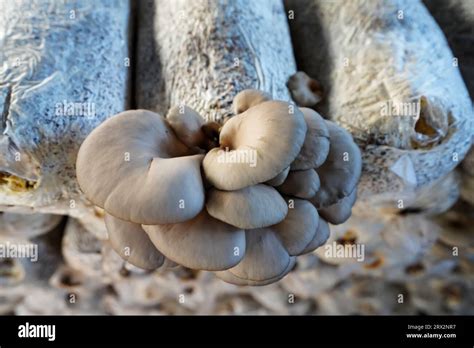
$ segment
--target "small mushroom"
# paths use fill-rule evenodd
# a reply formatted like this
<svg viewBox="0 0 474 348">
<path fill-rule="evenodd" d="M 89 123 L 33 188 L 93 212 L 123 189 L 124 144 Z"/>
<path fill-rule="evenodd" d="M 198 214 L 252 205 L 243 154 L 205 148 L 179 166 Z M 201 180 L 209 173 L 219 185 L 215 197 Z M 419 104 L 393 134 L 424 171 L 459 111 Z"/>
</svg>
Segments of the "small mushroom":
<svg viewBox="0 0 474 348">
<path fill-rule="evenodd" d="M 117 115 L 107 120 L 89 134 L 81 146 L 77 158 L 77 178 L 80 186 L 89 200 L 118 218 L 137 223 L 152 224 L 175 223 L 185 221 L 194 217 L 201 211 L 204 205 L 204 190 L 200 170 L 203 155 L 186 156 L 190 150 L 177 139 L 170 127 L 160 115 L 144 110 L 130 110 Z"/>
<path fill-rule="evenodd" d="M 173 107 L 169 110 L 166 119 L 170 126 L 174 131 L 179 140 L 187 146 L 192 149 L 197 147 L 203 149 L 208 150 L 218 145 L 219 131 L 221 126 L 215 122 L 210 122 L 206 123 L 199 113 L 186 105 Z"/>
<path fill-rule="evenodd" d="M 144 229 L 157 249 L 163 253 L 166 257 L 179 264 L 192 269 L 196 269 L 214 271 L 224 270 L 235 266 L 244 256 L 246 247 L 245 234 L 243 230 L 220 221 L 210 216 L 204 208 L 203 211 L 194 218 L 188 221 L 178 224 L 156 225 L 142 225 Z"/>
<path fill-rule="evenodd" d="M 205 135 L 201 127 L 205 124 L 205 120 L 193 109 L 184 105 L 183 105 L 170 108 L 166 117 L 166 119 L 180 141 L 190 148 L 197 147 L 201 147 L 201 149 L 206 141 Z"/>
<path fill-rule="evenodd" d="M 234 97 L 233 104 L 233 109 L 235 114 L 237 115 L 241 113 L 246 111 L 252 107 L 272 99 L 268 93 L 258 90 L 251 89 L 247 89 L 240 92 Z"/>
<path fill-rule="evenodd" d="M 323 164 L 328 155 L 330 146 L 329 131 L 325 121 L 317 112 L 311 109 L 302 107 L 303 108 L 299 108 L 303 115 L 308 128 L 303 146 L 295 161 L 291 165 L 291 170 L 304 170 L 312 168 L 317 168 Z"/>
<path fill-rule="evenodd" d="M 290 170 L 290 167 L 287 167 L 286 169 L 282 171 L 282 172 L 272 179 L 266 182 L 267 185 L 274 186 L 280 186 L 284 182 L 288 175 Z"/>
<path fill-rule="evenodd" d="M 319 102 L 320 102 L 323 96 L 323 91 L 320 83 L 316 80 L 310 77 L 303 71 L 298 71 L 288 79 L 287 86 L 291 93 L 292 97 L 298 106 L 306 107 L 310 107 L 314 106 Z"/>
<path fill-rule="evenodd" d="M 317 232 L 319 221 L 319 216 L 317 211 L 313 205 L 309 201 L 298 199 L 290 199 L 292 204 L 285 219 L 280 223 L 274 226 L 270 227 L 275 232 L 290 256 L 300 255 L 308 244 L 312 241 Z"/>
<path fill-rule="evenodd" d="M 326 207 L 320 209 L 319 212 L 322 217 L 332 224 L 341 224 L 348 220 L 351 215 L 352 209 L 357 197 L 357 191 L 355 188 L 350 195 L 343 198 L 336 203 Z"/>
<path fill-rule="evenodd" d="M 138 267 L 149 270 L 153 270 L 163 265 L 165 258 L 155 247 L 148 236 L 140 225 L 130 222 L 118 219 L 109 214 L 105 214 L 105 222 L 108 232 L 110 244 L 115 251 L 125 260 Z"/>
<path fill-rule="evenodd" d="M 237 285 L 264 285 L 272 283 L 282 278 L 293 268 L 295 261 L 295 257 L 290 256 L 283 246 L 279 239 L 271 228 L 263 228 L 261 229 L 248 230 L 245 232 L 247 243 L 247 250 L 244 257 L 241 262 L 234 267 L 222 272 L 216 272 L 217 277 L 227 282 Z"/>
<path fill-rule="evenodd" d="M 321 182 L 321 186 L 317 193 L 311 200 L 314 205 L 319 209 L 333 204 L 352 193 L 355 188 L 360 177 L 362 164 L 361 154 L 359 149 L 348 132 L 331 121 L 326 121 L 329 130 L 330 138 L 330 148 L 328 156 L 323 165 L 316 170 L 318 174 Z"/>
<path fill-rule="evenodd" d="M 240 114 L 229 119 L 222 128 L 220 135 L 220 148 L 215 148 L 209 151 L 203 160 L 203 167 L 206 178 L 214 187 L 223 190 L 237 190 L 252 185 L 265 182 L 272 179 L 288 167 L 298 154 L 303 144 L 307 128 L 302 113 L 292 105 L 281 101 L 268 101 L 257 105 Z"/>
<path fill-rule="evenodd" d="M 310 169 L 306 170 L 296 171 L 291 171 L 283 184 L 277 187 L 278 191 L 282 192 L 284 194 L 301 198 L 305 199 L 309 199 L 315 196 L 320 187 L 320 181 L 318 175 L 314 169 Z"/>
<path fill-rule="evenodd" d="M 317 230 L 313 238 L 310 242 L 301 253 L 302 254 L 310 253 L 322 245 L 325 244 L 329 237 L 330 233 L 330 229 L 328 224 L 320 215 L 319 220 L 319 222 Z"/>
<path fill-rule="evenodd" d="M 258 184 L 235 191 L 222 191 L 214 188 L 209 191 L 206 204 L 207 211 L 212 217 L 242 229 L 247 229 L 260 228 L 276 224 L 282 221 L 288 213 L 288 207 L 285 201 L 277 191 L 272 187 L 262 184 Z"/>
</svg>

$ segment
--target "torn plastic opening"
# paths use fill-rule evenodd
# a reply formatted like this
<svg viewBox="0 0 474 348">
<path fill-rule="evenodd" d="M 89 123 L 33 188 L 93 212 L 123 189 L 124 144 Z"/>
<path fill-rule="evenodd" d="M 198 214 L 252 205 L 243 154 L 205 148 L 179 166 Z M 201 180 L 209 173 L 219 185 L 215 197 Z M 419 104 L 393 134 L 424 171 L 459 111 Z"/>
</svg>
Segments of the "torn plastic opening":
<svg viewBox="0 0 474 348">
<path fill-rule="evenodd" d="M 38 181 L 32 181 L 4 172 L 0 172 L 0 188 L 6 188 L 10 191 L 15 192 L 25 192 L 33 190 L 38 186 Z"/>
<path fill-rule="evenodd" d="M 414 133 L 412 137 L 412 149 L 427 148 L 431 148 L 439 144 L 446 136 L 448 132 L 449 120 L 448 114 L 434 102 L 430 101 L 424 96 L 422 96 L 419 101 L 419 112 L 414 128 Z"/>
<path fill-rule="evenodd" d="M 0 189 L 6 189 L 12 192 L 24 192 L 33 190 L 38 186 L 40 174 L 39 165 L 33 157 L 23 151 L 20 151 L 10 138 L 6 135 L 1 135 L 0 140 Z"/>
</svg>

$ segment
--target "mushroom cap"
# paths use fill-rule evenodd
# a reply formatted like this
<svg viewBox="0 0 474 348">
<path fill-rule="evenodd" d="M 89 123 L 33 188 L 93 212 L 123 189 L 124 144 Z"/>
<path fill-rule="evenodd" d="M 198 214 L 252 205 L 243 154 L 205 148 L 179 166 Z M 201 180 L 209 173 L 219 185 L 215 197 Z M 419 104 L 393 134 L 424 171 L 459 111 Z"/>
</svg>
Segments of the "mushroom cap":
<svg viewBox="0 0 474 348">
<path fill-rule="evenodd" d="M 238 285 L 265 285 L 276 281 L 284 277 L 294 266 L 295 258 L 290 256 L 272 229 L 268 228 L 261 228 L 263 229 L 246 230 L 247 250 L 244 257 L 241 262 L 234 267 L 222 272 L 216 272 L 216 275 L 221 279 L 227 282 Z"/>
<path fill-rule="evenodd" d="M 329 237 L 330 233 L 330 230 L 329 225 L 320 215 L 319 220 L 319 222 L 317 230 L 312 240 L 311 241 L 304 249 L 299 255 L 309 253 L 313 251 L 324 244 L 325 244 Z"/>
<path fill-rule="evenodd" d="M 170 108 L 166 117 L 166 119 L 180 141 L 190 148 L 195 147 L 203 147 L 206 140 L 204 133 L 201 128 L 204 125 L 205 121 L 196 111 L 189 107 L 184 105 L 183 105 Z"/>
<path fill-rule="evenodd" d="M 284 183 L 276 188 L 278 191 L 284 194 L 301 198 L 305 199 L 309 199 L 315 196 L 320 187 L 320 181 L 318 175 L 314 169 L 307 169 L 309 170 L 294 171 L 290 171 Z"/>
<path fill-rule="evenodd" d="M 350 195 L 343 198 L 336 203 L 326 207 L 320 209 L 319 212 L 322 217 L 330 223 L 335 225 L 343 223 L 349 219 L 351 215 L 352 209 L 357 197 L 357 189 L 354 189 Z"/>
<path fill-rule="evenodd" d="M 111 246 L 122 258 L 135 266 L 142 268 L 142 269 L 153 270 L 163 265 L 165 261 L 165 257 L 157 250 L 146 233 L 142 228 L 141 225 L 126 221 L 116 218 L 111 215 L 106 213 L 104 218 Z"/>
<path fill-rule="evenodd" d="M 291 165 L 291 170 L 304 170 L 312 168 L 317 168 L 323 164 L 328 155 L 330 147 L 330 137 L 328 128 L 324 119 L 315 111 L 311 109 L 302 107 L 300 109 L 304 116 L 304 118 L 308 128 L 303 146 L 300 152 L 293 163 Z"/>
<path fill-rule="evenodd" d="M 291 93 L 292 97 L 298 106 L 311 107 L 317 104 L 322 99 L 323 95 L 323 91 L 320 83 L 316 80 L 310 77 L 303 71 L 298 71 L 288 79 L 287 86 Z"/>
<path fill-rule="evenodd" d="M 218 278 L 228 283 L 239 286 L 263 286 L 271 284 L 276 282 L 280 280 L 290 272 L 293 268 L 296 262 L 296 257 L 290 257 L 290 261 L 288 264 L 287 268 L 278 275 L 272 278 L 268 278 L 264 280 L 254 280 L 242 278 L 229 271 L 230 270 L 217 272 L 215 273 Z"/>
<path fill-rule="evenodd" d="M 362 163 L 360 150 L 353 140 L 351 135 L 344 129 L 330 121 L 326 121 L 329 130 L 330 138 L 330 149 L 326 160 L 323 165 L 316 169 L 320 179 L 321 187 L 311 201 L 317 208 L 326 207 L 335 203 L 352 193 L 357 184 L 361 174 Z"/>
<path fill-rule="evenodd" d="M 173 261 L 188 268 L 212 271 L 226 270 L 236 265 L 244 257 L 246 250 L 245 232 L 238 228 L 212 218 L 204 208 L 201 213 L 191 220 L 177 224 L 155 225 L 144 225 L 142 226 L 157 249 L 161 252 L 168 258 Z"/>
<path fill-rule="evenodd" d="M 272 186 L 280 186 L 284 182 L 288 175 L 290 170 L 290 167 L 288 167 L 280 173 L 275 177 L 272 179 L 267 181 L 266 184 Z"/>
<path fill-rule="evenodd" d="M 206 178 L 214 187 L 223 190 L 237 190 L 252 185 L 267 181 L 275 177 L 291 164 L 298 154 L 303 144 L 306 132 L 306 126 L 303 115 L 299 110 L 292 105 L 282 101 L 268 101 L 257 105 L 240 114 L 229 119 L 222 128 L 220 135 L 220 148 L 215 148 L 208 152 L 203 161 L 203 167 Z"/>
<path fill-rule="evenodd" d="M 76 165 L 78 182 L 88 199 L 111 214 L 120 219 L 143 224 L 174 223 L 191 219 L 201 211 L 204 205 L 204 190 L 200 170 L 200 164 L 204 155 L 177 157 L 188 153 L 188 148 L 178 140 L 172 130 L 160 115 L 144 110 L 134 110 L 121 113 L 107 120 L 89 134 L 81 146 L 79 151 Z"/>
<path fill-rule="evenodd" d="M 262 184 L 258 184 L 235 191 L 223 191 L 213 188 L 208 193 L 206 204 L 207 211 L 212 217 L 237 227 L 244 229 L 260 228 L 276 224 L 282 221 L 288 213 L 288 207 L 285 201 L 277 191 L 272 187 Z"/>
<path fill-rule="evenodd" d="M 295 199 L 292 199 L 294 204 L 293 208 L 288 209 L 288 213 L 285 219 L 280 223 L 271 227 L 278 237 L 290 256 L 295 256 L 301 254 L 309 243 L 313 240 L 317 231 L 319 223 L 319 217 L 318 212 L 314 206 L 307 200 Z"/>
<path fill-rule="evenodd" d="M 250 108 L 263 102 L 271 100 L 271 96 L 267 93 L 259 90 L 251 89 L 247 89 L 240 92 L 234 97 L 233 102 L 233 110 L 236 115 L 246 111 Z"/>
</svg>

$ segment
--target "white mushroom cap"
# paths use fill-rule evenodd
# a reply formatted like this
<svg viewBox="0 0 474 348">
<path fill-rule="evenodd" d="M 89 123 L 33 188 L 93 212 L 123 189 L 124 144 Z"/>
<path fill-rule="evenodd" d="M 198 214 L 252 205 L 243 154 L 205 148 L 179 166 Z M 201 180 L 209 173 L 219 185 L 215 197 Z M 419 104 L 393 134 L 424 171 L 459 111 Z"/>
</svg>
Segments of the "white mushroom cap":
<svg viewBox="0 0 474 348">
<path fill-rule="evenodd" d="M 311 201 L 317 208 L 325 207 L 333 204 L 352 193 L 360 177 L 362 164 L 361 155 L 359 148 L 354 142 L 351 136 L 347 131 L 330 121 L 326 121 L 330 135 L 330 149 L 327 159 L 321 167 L 317 168 L 317 172 L 321 182 L 321 187 Z"/>
<path fill-rule="evenodd" d="M 308 128 L 303 146 L 295 161 L 291 165 L 291 170 L 303 170 L 313 168 L 317 168 L 323 164 L 328 155 L 330 146 L 329 131 L 325 120 L 314 110 L 307 108 L 300 108 Z"/>
<path fill-rule="evenodd" d="M 188 148 L 177 139 L 174 133 L 160 115 L 144 110 L 134 110 L 124 112 L 109 119 L 96 128 L 84 141 L 79 151 L 77 161 L 77 177 L 80 187 L 91 201 L 116 217 L 124 220 L 145 224 L 174 223 L 191 219 L 201 211 L 204 205 L 204 190 L 200 170 L 202 155 L 179 157 L 188 153 Z"/>
<path fill-rule="evenodd" d="M 206 141 L 206 138 L 201 128 L 204 125 L 205 121 L 196 111 L 189 107 L 184 105 L 183 105 L 170 108 L 166 117 L 166 119 L 174 131 L 181 142 L 190 148 L 195 147 L 203 147 Z"/>
<path fill-rule="evenodd" d="M 274 226 L 270 227 L 276 234 L 289 254 L 289 255 L 293 256 L 301 254 L 309 243 L 313 240 L 317 231 L 319 223 L 319 216 L 317 210 L 309 201 L 298 199 L 292 199 L 288 199 L 293 202 L 293 207 L 288 210 L 288 214 L 282 222 Z"/>
<path fill-rule="evenodd" d="M 314 197 L 316 193 L 320 187 L 320 181 L 318 175 L 314 169 L 307 169 L 309 170 L 294 171 L 290 171 L 284 183 L 276 188 L 278 191 L 284 194 L 301 198 L 308 199 Z"/>
<path fill-rule="evenodd" d="M 244 229 L 249 229 L 265 227 L 279 223 L 284 219 L 288 211 L 288 207 L 285 201 L 277 191 L 272 187 L 262 184 L 258 184 L 235 191 L 223 191 L 213 188 L 208 193 L 206 207 L 209 214 L 215 218 L 237 227 Z"/>
<path fill-rule="evenodd" d="M 291 93 L 292 97 L 298 106 L 307 107 L 311 107 L 315 105 L 320 102 L 323 96 L 323 92 L 322 88 L 320 84 L 317 80 L 310 78 L 304 71 L 299 71 L 292 75 L 286 84 Z"/>
<path fill-rule="evenodd" d="M 245 232 L 236 227 L 230 225 L 213 218 L 204 209 L 201 213 L 191 220 L 178 224 L 156 225 L 144 225 L 142 226 L 149 236 L 155 247 L 171 260 L 186 267 L 193 269 L 216 271 L 228 269 L 234 266 L 244 257 L 246 250 Z"/>
<path fill-rule="evenodd" d="M 278 238 L 272 230 L 267 228 L 246 231 L 247 249 L 245 256 L 241 262 L 236 266 L 223 272 L 215 272 L 218 277 L 227 282 L 238 285 L 265 285 L 276 281 L 284 277 L 294 266 L 295 258 L 290 256 L 283 246 Z"/>
<path fill-rule="evenodd" d="M 112 247 L 123 259 L 140 268 L 150 270 L 156 269 L 163 265 L 165 258 L 155 247 L 148 236 L 142 228 L 141 225 L 126 221 L 116 218 L 111 215 L 106 213 L 104 218 L 108 233 L 110 243 Z"/>
<path fill-rule="evenodd" d="M 288 175 L 290 170 L 290 167 L 287 167 L 286 169 L 282 171 L 282 172 L 272 179 L 266 182 L 267 185 L 276 186 L 280 186 L 284 182 Z"/>
<path fill-rule="evenodd" d="M 236 115 L 246 111 L 246 110 L 263 102 L 271 100 L 271 96 L 267 93 L 259 90 L 247 89 L 240 92 L 234 97 L 233 104 L 233 110 Z"/>
<path fill-rule="evenodd" d="M 341 224 L 348 220 L 351 216 L 352 208 L 356 200 L 357 196 L 357 189 L 354 189 L 352 193 L 348 196 L 343 198 L 336 203 L 326 207 L 320 209 L 319 212 L 322 217 L 330 223 L 335 225 L 337 224 Z"/>
<path fill-rule="evenodd" d="M 323 218 L 319 217 L 319 222 L 317 230 L 312 240 L 311 241 L 300 254 L 304 254 L 309 253 L 313 251 L 322 245 L 325 244 L 328 239 L 330 234 L 330 230 L 329 225 Z"/>
<path fill-rule="evenodd" d="M 223 190 L 236 190 L 272 179 L 289 166 L 298 154 L 303 144 L 306 132 L 306 126 L 302 113 L 292 105 L 281 101 L 267 101 L 253 107 L 243 113 L 233 117 L 225 123 L 220 134 L 220 148 L 215 148 L 208 152 L 203 161 L 203 167 L 206 178 L 214 187 Z M 253 163 L 248 159 L 254 159 Z"/>
</svg>

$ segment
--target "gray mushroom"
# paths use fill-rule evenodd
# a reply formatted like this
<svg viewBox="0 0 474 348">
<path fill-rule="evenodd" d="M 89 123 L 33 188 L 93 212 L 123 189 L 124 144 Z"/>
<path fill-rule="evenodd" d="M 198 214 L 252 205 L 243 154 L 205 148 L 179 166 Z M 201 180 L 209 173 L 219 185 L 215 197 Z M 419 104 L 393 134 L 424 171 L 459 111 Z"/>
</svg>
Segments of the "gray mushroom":
<svg viewBox="0 0 474 348">
<path fill-rule="evenodd" d="M 272 179 L 266 182 L 267 185 L 274 186 L 280 186 L 284 182 L 288 175 L 290 170 L 290 167 L 287 167 L 286 169 L 282 171 L 282 172 Z"/>
<path fill-rule="evenodd" d="M 194 218 L 185 222 L 176 224 L 158 225 L 144 225 L 142 226 L 157 249 L 161 252 L 168 258 L 177 263 L 186 267 L 193 269 L 216 271 L 228 269 L 234 266 L 243 258 L 246 251 L 246 240 L 244 231 L 238 228 L 225 223 L 214 218 L 207 213 L 205 209 Z"/>
<path fill-rule="evenodd" d="M 166 122 L 160 115 L 144 110 L 133 110 L 121 113 L 105 121 L 88 136 L 80 148 L 77 160 L 77 178 L 82 190 L 91 201 L 119 219 L 145 224 L 170 223 L 185 221 L 194 217 L 201 211 L 204 205 L 204 190 L 200 170 L 200 166 L 203 155 L 186 156 L 190 150 L 178 140 Z"/>
<path fill-rule="evenodd" d="M 303 145 L 300 152 L 291 165 L 291 170 L 304 170 L 313 168 L 317 168 L 322 165 L 328 156 L 330 145 L 330 137 L 328 127 L 324 119 L 315 111 L 311 109 L 301 107 L 300 110 L 303 114 L 307 127 L 307 131 Z"/>
<path fill-rule="evenodd" d="M 321 101 L 323 96 L 323 92 L 321 84 L 316 80 L 310 77 L 303 71 L 298 71 L 288 79 L 287 86 L 291 93 L 292 97 L 298 106 L 305 107 L 312 107 Z"/>
<path fill-rule="evenodd" d="M 320 181 L 318 175 L 314 169 L 307 169 L 309 170 L 294 171 L 290 171 L 286 179 L 282 185 L 276 187 L 278 191 L 284 194 L 301 198 L 305 199 L 309 199 L 315 196 L 320 187 Z"/>
<path fill-rule="evenodd" d="M 234 97 L 233 102 L 233 109 L 235 114 L 237 115 L 241 113 L 246 111 L 252 107 L 272 99 L 268 93 L 258 90 L 251 89 L 247 89 L 240 92 Z"/>
<path fill-rule="evenodd" d="M 189 148 L 198 147 L 203 147 L 205 143 L 206 139 L 204 132 L 202 131 L 202 127 L 205 123 L 205 121 L 196 111 L 185 105 L 171 107 L 166 116 L 166 120 L 174 131 L 179 140 Z"/>
<path fill-rule="evenodd" d="M 330 229 L 328 224 L 320 215 L 319 220 L 318 227 L 315 234 L 313 238 L 310 242 L 301 253 L 302 254 L 310 253 L 311 252 L 315 250 L 319 247 L 323 245 L 328 240 L 330 233 Z"/>
<path fill-rule="evenodd" d="M 354 142 L 351 135 L 347 131 L 330 121 L 326 121 L 329 130 L 330 138 L 330 148 L 328 156 L 323 165 L 316 170 L 318 174 L 321 182 L 321 187 L 311 201 L 318 208 L 325 207 L 333 204 L 352 193 L 360 177 L 362 164 L 361 155 L 359 148 Z"/>
<path fill-rule="evenodd" d="M 252 185 L 268 181 L 275 177 L 288 167 L 298 154 L 303 144 L 307 128 L 302 113 L 292 105 L 281 101 L 267 101 L 253 107 L 227 121 L 222 128 L 219 141 L 221 147 L 210 150 L 206 155 L 203 162 L 203 167 L 206 178 L 214 187 L 223 190 L 237 190 Z"/>
<path fill-rule="evenodd" d="M 357 190 L 354 188 L 353 192 L 336 203 L 320 209 L 319 214 L 327 221 L 332 224 L 341 224 L 348 220 L 351 215 L 352 209 L 357 197 Z"/>
<path fill-rule="evenodd" d="M 249 230 L 245 232 L 247 244 L 247 249 L 244 257 L 241 262 L 234 267 L 222 272 L 216 272 L 216 276 L 227 282 L 237 285 L 264 285 L 272 283 L 284 277 L 293 267 L 295 262 L 295 258 L 290 256 L 283 246 L 278 238 L 272 230 L 268 228 Z"/>
<path fill-rule="evenodd" d="M 215 218 L 237 227 L 244 229 L 262 228 L 279 223 L 284 219 L 288 211 L 288 207 L 285 201 L 277 191 L 272 187 L 262 184 L 258 184 L 235 191 L 223 191 L 213 188 L 208 193 L 206 205 L 207 210 L 210 215 Z"/>
<path fill-rule="evenodd" d="M 319 226 L 319 217 L 317 211 L 311 203 L 305 200 L 288 198 L 289 207 L 287 217 L 281 223 L 265 228 L 246 230 L 246 237 L 247 251 L 241 262 L 234 267 L 222 272 L 216 272 L 217 276 L 227 282 L 238 285 L 266 285 L 277 281 L 285 276 L 292 268 L 295 262 L 295 255 L 299 255 L 313 247 L 316 248 L 316 244 L 326 239 L 328 234 L 323 223 L 320 231 Z M 317 238 L 316 234 L 321 234 Z"/>
<path fill-rule="evenodd" d="M 141 225 L 126 221 L 116 218 L 109 214 L 105 214 L 105 222 L 107 227 L 110 243 L 114 250 L 125 260 L 138 267 L 149 270 L 153 270 L 163 265 L 165 258 L 156 248 L 150 240 L 150 239 L 141 226 Z"/>
<path fill-rule="evenodd" d="M 309 201 L 298 199 L 293 199 L 289 199 L 290 206 L 287 217 L 280 223 L 271 227 L 278 237 L 290 256 L 300 255 L 311 242 L 314 239 L 318 229 L 319 221 L 319 216 L 317 211 Z"/>
<path fill-rule="evenodd" d="M 205 122 L 205 119 L 194 110 L 186 105 L 179 105 L 171 108 L 167 113 L 166 120 L 175 133 L 179 140 L 191 149 L 199 148 L 204 150 L 208 150 L 218 145 L 218 137 L 221 126 L 215 122 Z"/>
</svg>

